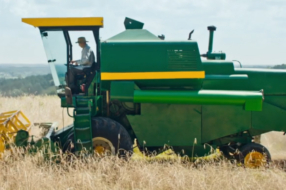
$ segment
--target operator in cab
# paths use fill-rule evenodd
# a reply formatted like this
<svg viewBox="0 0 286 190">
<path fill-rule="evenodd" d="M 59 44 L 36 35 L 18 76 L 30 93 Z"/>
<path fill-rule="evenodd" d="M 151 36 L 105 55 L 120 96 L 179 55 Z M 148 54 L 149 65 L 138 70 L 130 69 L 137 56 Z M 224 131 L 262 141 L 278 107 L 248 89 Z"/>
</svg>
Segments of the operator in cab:
<svg viewBox="0 0 286 190">
<path fill-rule="evenodd" d="M 84 70 L 91 68 L 93 63 L 95 62 L 95 56 L 93 51 L 87 43 L 89 41 L 86 41 L 85 37 L 79 37 L 77 42 L 82 49 L 81 55 L 81 59 L 79 60 L 75 60 L 71 61 L 71 65 L 69 71 L 68 79 L 67 83 L 70 89 L 73 93 L 77 93 L 76 88 L 76 78 L 75 78 L 77 74 L 84 74 Z"/>
<path fill-rule="evenodd" d="M 94 52 L 93 51 L 87 43 L 89 41 L 86 41 L 85 37 L 79 37 L 77 42 L 82 49 L 81 59 L 80 60 L 72 61 L 71 60 L 71 64 L 75 65 L 86 66 L 91 66 L 95 60 Z"/>
</svg>

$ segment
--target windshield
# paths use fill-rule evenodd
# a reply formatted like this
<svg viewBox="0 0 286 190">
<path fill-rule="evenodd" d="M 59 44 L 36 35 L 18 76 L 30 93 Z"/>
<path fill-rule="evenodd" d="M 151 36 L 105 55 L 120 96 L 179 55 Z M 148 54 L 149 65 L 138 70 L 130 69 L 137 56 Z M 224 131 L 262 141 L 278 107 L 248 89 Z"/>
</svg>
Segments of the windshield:
<svg viewBox="0 0 286 190">
<path fill-rule="evenodd" d="M 42 31 L 41 34 L 48 61 L 55 85 L 56 86 L 58 87 L 66 84 L 65 81 L 65 75 L 67 68 L 66 63 L 67 65 L 67 44 L 62 30 L 57 30 L 59 31 Z"/>
</svg>

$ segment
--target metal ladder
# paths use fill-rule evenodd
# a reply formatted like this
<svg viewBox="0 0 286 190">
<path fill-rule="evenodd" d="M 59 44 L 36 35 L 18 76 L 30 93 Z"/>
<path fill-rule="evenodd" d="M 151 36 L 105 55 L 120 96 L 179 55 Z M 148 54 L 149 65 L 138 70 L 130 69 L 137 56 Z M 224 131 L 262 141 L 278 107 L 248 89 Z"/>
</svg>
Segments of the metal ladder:
<svg viewBox="0 0 286 190">
<path fill-rule="evenodd" d="M 92 132 L 91 117 L 92 113 L 93 101 L 92 99 L 81 97 L 76 97 L 74 102 L 75 107 L 74 112 L 74 134 L 75 150 L 76 152 L 81 151 L 85 149 L 88 151 L 92 151 L 93 146 L 92 137 Z"/>
<path fill-rule="evenodd" d="M 98 87 L 96 87 L 95 91 L 91 90 L 92 91 L 88 91 L 87 96 L 81 96 L 75 97 L 73 98 L 74 112 L 74 133 L 75 151 L 78 152 L 85 149 L 88 151 L 93 151 L 92 132 L 92 127 L 91 120 L 97 113 L 97 102 L 100 97 L 101 99 L 101 97 L 97 95 L 98 91 Z M 100 75 L 96 70 L 95 76 L 91 84 L 91 86 L 96 85 L 100 83 Z"/>
</svg>

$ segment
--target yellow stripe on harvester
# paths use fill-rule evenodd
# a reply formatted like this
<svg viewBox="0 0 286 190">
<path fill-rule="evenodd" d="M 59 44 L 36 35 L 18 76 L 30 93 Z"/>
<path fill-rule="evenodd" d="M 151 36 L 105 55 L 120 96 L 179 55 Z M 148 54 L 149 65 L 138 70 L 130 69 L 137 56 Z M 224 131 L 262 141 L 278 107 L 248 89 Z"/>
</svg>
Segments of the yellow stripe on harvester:
<svg viewBox="0 0 286 190">
<path fill-rule="evenodd" d="M 102 72 L 101 75 L 101 80 L 141 80 L 160 79 L 194 79 L 205 78 L 205 71 L 180 71 L 176 72 L 118 72 L 114 73 L 110 72 Z"/>
</svg>

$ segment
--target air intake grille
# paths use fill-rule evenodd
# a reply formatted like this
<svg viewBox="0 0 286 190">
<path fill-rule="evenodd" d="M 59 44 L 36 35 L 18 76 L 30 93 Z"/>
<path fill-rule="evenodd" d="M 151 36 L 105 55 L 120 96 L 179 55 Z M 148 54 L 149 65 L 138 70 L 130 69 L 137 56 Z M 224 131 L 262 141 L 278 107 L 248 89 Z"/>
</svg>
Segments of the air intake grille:
<svg viewBox="0 0 286 190">
<path fill-rule="evenodd" d="M 168 52 L 168 68 L 174 70 L 197 70 L 197 57 L 194 51 L 178 49 L 179 50 L 167 50 Z"/>
</svg>

